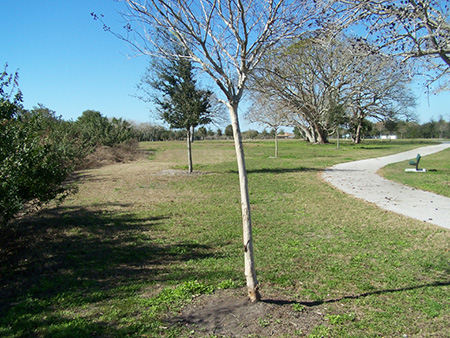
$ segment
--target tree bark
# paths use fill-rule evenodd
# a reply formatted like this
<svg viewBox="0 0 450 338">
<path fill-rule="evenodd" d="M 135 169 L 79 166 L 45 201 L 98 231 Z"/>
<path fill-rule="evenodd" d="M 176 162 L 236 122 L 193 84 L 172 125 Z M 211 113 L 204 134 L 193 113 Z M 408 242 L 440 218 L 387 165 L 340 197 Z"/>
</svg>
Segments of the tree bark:
<svg viewBox="0 0 450 338">
<path fill-rule="evenodd" d="M 278 131 L 279 130 L 275 129 L 275 158 L 278 158 Z"/>
<path fill-rule="evenodd" d="M 328 142 L 327 138 L 326 137 L 322 131 L 318 130 L 316 130 L 316 135 L 317 135 L 316 139 L 316 143 L 320 144 L 324 144 Z"/>
<path fill-rule="evenodd" d="M 340 145 L 340 131 L 339 127 L 336 128 L 337 138 L 337 149 L 339 149 Z"/>
<path fill-rule="evenodd" d="M 362 120 L 361 120 L 359 121 L 358 122 L 358 123 L 354 139 L 354 142 L 355 144 L 359 144 L 361 141 L 361 136 L 362 124 Z"/>
<path fill-rule="evenodd" d="M 303 137 L 307 139 L 309 143 L 315 143 L 315 140 L 314 133 L 310 133 L 312 132 L 306 127 L 299 123 L 294 124 L 297 126 L 298 130 L 303 132 Z"/>
<path fill-rule="evenodd" d="M 320 144 L 324 144 L 328 143 L 328 137 L 327 132 L 319 123 L 315 123 L 313 126 L 314 128 L 313 133 L 315 133 L 316 137 L 316 143 Z"/>
<path fill-rule="evenodd" d="M 187 140 L 188 158 L 188 172 L 191 173 L 193 172 L 192 155 L 191 135 L 191 131 L 189 126 L 187 129 Z"/>
<path fill-rule="evenodd" d="M 311 144 L 316 144 L 318 142 L 317 138 L 317 134 L 313 126 L 312 125 L 308 127 L 308 130 L 309 140 Z"/>
<path fill-rule="evenodd" d="M 249 298 L 253 303 L 262 299 L 258 290 L 259 289 L 254 260 L 253 248 L 252 229 L 250 203 L 249 198 L 247 174 L 246 170 L 244 152 L 238 118 L 238 102 L 230 103 L 229 107 L 233 131 L 238 168 L 240 185 L 241 201 L 243 228 L 243 243 L 245 267 L 245 273 Z"/>
</svg>

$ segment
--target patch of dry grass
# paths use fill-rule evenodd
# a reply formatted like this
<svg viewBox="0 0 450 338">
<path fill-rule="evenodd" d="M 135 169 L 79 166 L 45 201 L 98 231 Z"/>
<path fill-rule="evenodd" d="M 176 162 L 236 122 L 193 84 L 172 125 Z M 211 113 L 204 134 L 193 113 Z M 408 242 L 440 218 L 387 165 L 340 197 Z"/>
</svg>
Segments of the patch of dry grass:
<svg viewBox="0 0 450 338">
<path fill-rule="evenodd" d="M 143 153 L 139 150 L 139 143 L 135 141 L 122 144 L 118 144 L 112 147 L 108 146 L 100 146 L 95 149 L 94 152 L 88 155 L 77 164 L 76 168 L 79 170 L 94 168 L 105 166 L 117 163 L 125 163 L 135 161 L 143 157 Z"/>
</svg>

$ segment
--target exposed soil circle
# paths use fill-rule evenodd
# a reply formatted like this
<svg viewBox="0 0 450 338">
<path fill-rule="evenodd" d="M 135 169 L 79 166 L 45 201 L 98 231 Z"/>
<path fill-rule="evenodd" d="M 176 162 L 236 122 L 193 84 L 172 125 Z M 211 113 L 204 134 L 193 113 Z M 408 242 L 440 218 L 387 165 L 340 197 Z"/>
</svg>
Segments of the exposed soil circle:
<svg viewBox="0 0 450 338">
<path fill-rule="evenodd" d="M 220 290 L 212 294 L 199 296 L 177 316 L 169 319 L 169 324 L 184 327 L 189 331 L 191 337 L 203 337 L 211 335 L 230 337 L 245 337 L 251 336 L 276 337 L 307 334 L 315 327 L 323 323 L 324 319 L 318 307 L 313 308 L 303 307 L 298 303 L 283 299 L 264 299 L 259 302 L 253 303 L 249 301 L 243 292 L 234 290 Z"/>
</svg>

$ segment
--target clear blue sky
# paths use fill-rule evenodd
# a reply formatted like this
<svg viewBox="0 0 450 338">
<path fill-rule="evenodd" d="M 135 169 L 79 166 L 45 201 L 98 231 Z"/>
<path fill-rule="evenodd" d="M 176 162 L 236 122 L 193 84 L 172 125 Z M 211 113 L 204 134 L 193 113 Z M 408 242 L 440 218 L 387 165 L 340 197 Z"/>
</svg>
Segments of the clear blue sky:
<svg viewBox="0 0 450 338">
<path fill-rule="evenodd" d="M 9 63 L 9 73 L 19 69 L 20 87 L 24 95 L 24 104 L 27 109 L 41 103 L 55 111 L 65 119 L 76 119 L 85 110 L 90 109 L 97 110 L 109 117 L 119 117 L 144 122 L 150 122 L 149 105 L 132 96 L 137 93 L 135 88 L 147 66 L 149 60 L 145 57 L 131 58 L 127 55 L 133 52 L 128 45 L 111 34 L 103 31 L 101 23 L 92 19 L 90 13 L 104 14 L 108 23 L 121 27 L 121 18 L 119 14 L 123 4 L 108 0 L 1 0 L 0 27 L 2 34 L 0 52 L 0 64 Z"/>
<path fill-rule="evenodd" d="M 84 110 L 91 109 L 100 111 L 104 115 L 110 117 L 119 117 L 140 122 L 155 122 L 155 118 L 151 116 L 149 105 L 132 96 L 136 93 L 136 87 L 148 63 L 148 58 L 142 56 L 131 58 L 133 52 L 129 46 L 109 33 L 103 31 L 102 24 L 92 19 L 90 13 L 104 14 L 106 22 L 113 27 L 120 28 L 124 24 L 118 12 L 123 11 L 123 4 L 110 0 L 1 0 L 0 13 L 0 30 L 2 34 L 0 46 L 0 67 L 8 63 L 10 73 L 18 69 L 20 77 L 20 87 L 23 92 L 25 108 L 31 108 L 40 102 L 67 120 L 76 119 Z M 419 105 L 416 112 L 422 122 L 427 122 L 432 118 L 436 119 L 441 115 L 448 121 L 450 117 L 450 92 L 428 97 L 422 89 L 417 91 Z M 249 125 L 241 119 L 244 131 Z"/>
</svg>

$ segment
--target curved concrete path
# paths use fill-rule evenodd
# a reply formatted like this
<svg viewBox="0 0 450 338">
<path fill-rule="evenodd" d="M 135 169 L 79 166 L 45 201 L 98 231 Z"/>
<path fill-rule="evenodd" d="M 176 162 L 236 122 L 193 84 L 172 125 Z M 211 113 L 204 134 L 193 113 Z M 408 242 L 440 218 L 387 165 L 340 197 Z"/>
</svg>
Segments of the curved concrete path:
<svg viewBox="0 0 450 338">
<path fill-rule="evenodd" d="M 438 145 L 428 146 L 397 154 L 382 157 L 339 164 L 325 170 L 322 175 L 325 180 L 337 188 L 349 194 L 375 204 L 383 209 L 391 211 L 426 222 L 450 229 L 450 198 L 445 197 L 432 193 L 405 186 L 395 182 L 386 179 L 376 174 L 379 169 L 389 164 L 407 160 L 413 160 L 419 152 L 423 156 L 438 152 L 450 147 L 450 143 L 444 143 Z M 425 175 L 428 173 L 410 173 L 410 175 Z M 427 167 L 421 165 L 419 167 Z"/>
</svg>

